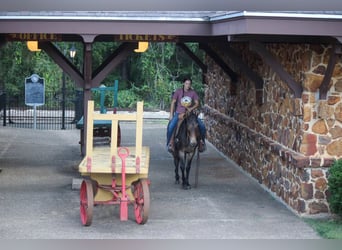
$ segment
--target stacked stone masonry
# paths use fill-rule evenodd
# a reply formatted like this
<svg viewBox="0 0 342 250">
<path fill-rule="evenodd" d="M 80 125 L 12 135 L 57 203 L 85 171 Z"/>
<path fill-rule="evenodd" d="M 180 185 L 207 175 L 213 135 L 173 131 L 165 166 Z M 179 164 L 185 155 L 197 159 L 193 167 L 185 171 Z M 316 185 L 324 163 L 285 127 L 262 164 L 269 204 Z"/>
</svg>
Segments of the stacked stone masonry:
<svg viewBox="0 0 342 250">
<path fill-rule="evenodd" d="M 241 56 L 243 61 L 264 80 L 262 105 L 257 103 L 256 96 L 256 90 L 253 82 L 243 75 L 230 59 L 222 44 L 209 44 L 233 70 L 239 74 L 239 81 L 234 84 L 220 67 L 207 55 L 206 60 L 208 69 L 205 80 L 207 85 L 205 96 L 205 120 L 208 131 L 208 138 L 216 147 L 240 166 L 247 172 L 280 198 L 299 214 L 313 214 L 329 212 L 328 197 L 328 180 L 329 168 L 333 161 L 342 157 L 342 63 L 339 57 L 333 73 L 326 99 L 319 100 L 319 88 L 325 73 L 331 52 L 332 47 L 328 45 L 292 44 L 265 44 L 266 49 L 281 63 L 284 70 L 288 72 L 297 83 L 303 86 L 302 98 L 296 98 L 286 83 L 281 80 L 271 67 L 266 64 L 259 55 L 251 51 L 247 43 L 235 43 L 231 45 Z"/>
</svg>

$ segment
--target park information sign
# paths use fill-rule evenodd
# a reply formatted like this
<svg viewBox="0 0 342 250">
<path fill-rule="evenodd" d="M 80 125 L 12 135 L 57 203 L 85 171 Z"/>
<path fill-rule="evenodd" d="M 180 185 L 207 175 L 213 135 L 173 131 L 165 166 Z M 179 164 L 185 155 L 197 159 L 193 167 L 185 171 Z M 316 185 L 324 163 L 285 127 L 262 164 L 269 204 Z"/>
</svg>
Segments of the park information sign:
<svg viewBox="0 0 342 250">
<path fill-rule="evenodd" d="M 44 79 L 40 77 L 36 74 L 32 74 L 29 78 L 25 78 L 25 104 L 29 106 L 33 106 L 34 107 L 34 111 L 33 128 L 36 129 L 37 125 L 37 121 L 36 106 L 40 106 L 45 104 L 45 90 Z"/>
<path fill-rule="evenodd" d="M 25 79 L 25 104 L 29 106 L 35 106 L 44 105 L 45 101 L 45 90 L 44 79 L 40 77 L 36 74 L 34 74 L 29 77 Z"/>
</svg>

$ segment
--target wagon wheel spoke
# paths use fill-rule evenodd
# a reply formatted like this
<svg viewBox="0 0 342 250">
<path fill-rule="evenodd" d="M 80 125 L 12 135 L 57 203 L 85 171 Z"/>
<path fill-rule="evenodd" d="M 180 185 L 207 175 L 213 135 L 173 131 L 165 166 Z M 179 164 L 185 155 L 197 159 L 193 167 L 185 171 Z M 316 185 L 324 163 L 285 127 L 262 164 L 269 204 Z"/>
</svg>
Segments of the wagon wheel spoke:
<svg viewBox="0 0 342 250">
<path fill-rule="evenodd" d="M 147 223 L 150 204 L 150 197 L 148 181 L 146 179 L 142 179 L 137 182 L 134 186 L 134 197 L 135 201 L 134 206 L 134 210 L 137 224 L 143 224 Z"/>
<path fill-rule="evenodd" d="M 92 182 L 87 180 L 83 180 L 80 191 L 80 213 L 81 221 L 84 226 L 88 226 L 91 224 L 92 220 L 93 212 L 94 198 Z"/>
</svg>

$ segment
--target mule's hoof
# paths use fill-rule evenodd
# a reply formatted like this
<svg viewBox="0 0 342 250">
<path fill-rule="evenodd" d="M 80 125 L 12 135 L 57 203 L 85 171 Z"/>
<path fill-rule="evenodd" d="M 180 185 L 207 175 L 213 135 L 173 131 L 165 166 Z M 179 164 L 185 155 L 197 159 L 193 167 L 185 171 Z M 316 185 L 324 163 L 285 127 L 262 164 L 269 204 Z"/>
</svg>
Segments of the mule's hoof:
<svg viewBox="0 0 342 250">
<path fill-rule="evenodd" d="M 176 179 L 175 184 L 179 184 L 180 183 L 178 179 L 177 181 Z"/>
<path fill-rule="evenodd" d="M 183 189 L 186 190 L 190 190 L 191 189 L 191 185 L 183 185 Z"/>
</svg>

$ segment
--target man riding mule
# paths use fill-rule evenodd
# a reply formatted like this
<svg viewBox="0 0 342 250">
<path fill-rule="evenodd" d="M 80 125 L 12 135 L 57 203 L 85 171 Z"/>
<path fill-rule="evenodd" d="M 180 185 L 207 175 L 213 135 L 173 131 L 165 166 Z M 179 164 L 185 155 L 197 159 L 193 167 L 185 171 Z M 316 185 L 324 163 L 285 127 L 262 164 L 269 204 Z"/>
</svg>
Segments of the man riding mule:
<svg viewBox="0 0 342 250">
<path fill-rule="evenodd" d="M 199 97 L 195 90 L 191 89 L 192 81 L 190 78 L 185 78 L 183 82 L 183 87 L 176 90 L 173 95 L 171 103 L 170 112 L 169 123 L 167 129 L 167 145 L 169 153 L 173 153 L 175 149 L 175 134 L 177 134 L 178 128 L 186 113 L 190 113 L 194 110 L 199 107 Z M 201 135 L 201 139 L 199 143 L 198 148 L 199 152 L 203 152 L 206 150 L 205 139 L 206 129 L 204 124 L 201 119 L 198 118 L 198 123 Z M 175 130 L 177 126 L 177 131 Z"/>
</svg>

